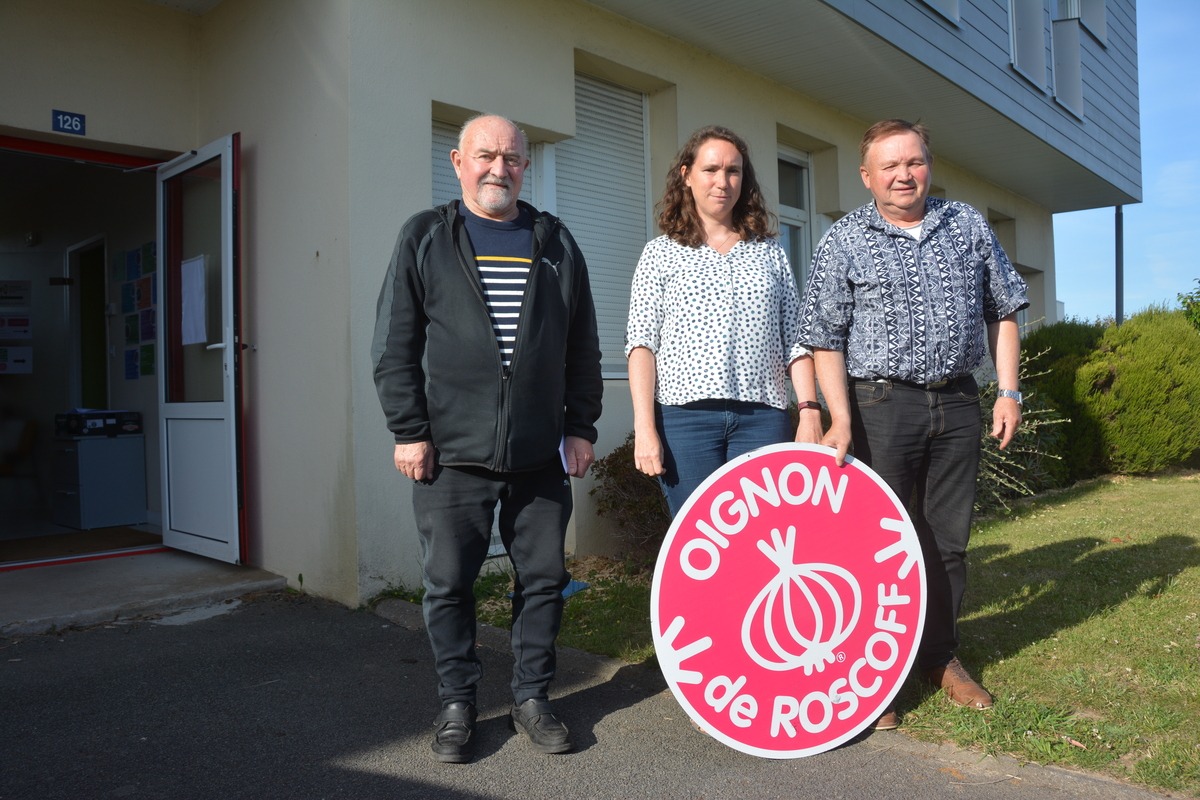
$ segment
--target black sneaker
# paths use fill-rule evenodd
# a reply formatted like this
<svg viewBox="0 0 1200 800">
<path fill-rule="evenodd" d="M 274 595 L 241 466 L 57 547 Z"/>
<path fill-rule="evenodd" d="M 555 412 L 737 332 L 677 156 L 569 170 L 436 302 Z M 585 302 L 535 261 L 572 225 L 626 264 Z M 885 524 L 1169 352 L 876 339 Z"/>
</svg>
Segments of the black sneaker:
<svg viewBox="0 0 1200 800">
<path fill-rule="evenodd" d="M 518 705 L 513 705 L 511 712 L 511 720 L 514 730 L 521 731 L 527 735 L 535 749 L 548 754 L 566 753 L 573 748 L 567 727 L 553 714 L 549 701 L 542 699 L 530 699 Z"/>
<path fill-rule="evenodd" d="M 435 731 L 431 747 L 437 761 L 447 763 L 468 763 L 473 755 L 474 736 L 476 717 L 476 710 L 473 704 L 463 701 L 454 701 L 444 705 L 434 723 Z"/>
</svg>

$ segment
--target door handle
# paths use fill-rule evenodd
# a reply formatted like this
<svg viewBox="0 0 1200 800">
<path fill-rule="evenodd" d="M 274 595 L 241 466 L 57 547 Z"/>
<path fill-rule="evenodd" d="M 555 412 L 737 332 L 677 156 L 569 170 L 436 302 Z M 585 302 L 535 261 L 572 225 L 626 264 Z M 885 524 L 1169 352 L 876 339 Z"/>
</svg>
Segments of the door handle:
<svg viewBox="0 0 1200 800">
<path fill-rule="evenodd" d="M 209 351 L 218 350 L 222 350 L 226 349 L 226 344 L 224 342 L 207 345 L 205 349 Z"/>
</svg>

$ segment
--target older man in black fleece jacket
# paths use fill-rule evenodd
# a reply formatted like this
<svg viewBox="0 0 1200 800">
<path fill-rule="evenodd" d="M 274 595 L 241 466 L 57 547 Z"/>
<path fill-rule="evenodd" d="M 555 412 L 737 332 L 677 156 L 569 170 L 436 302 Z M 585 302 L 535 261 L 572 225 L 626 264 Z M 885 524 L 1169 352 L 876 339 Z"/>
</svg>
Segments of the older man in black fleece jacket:
<svg viewBox="0 0 1200 800">
<path fill-rule="evenodd" d="M 572 749 L 569 732 L 551 709 L 547 691 L 555 671 L 555 643 L 563 612 L 562 590 L 570 580 L 564 564 L 564 535 L 573 505 L 568 476 L 583 477 L 591 463 L 603 390 L 596 320 L 585 261 L 571 235 L 558 219 L 518 201 L 529 149 L 524 134 L 508 119 L 487 114 L 467 121 L 451 158 L 462 187 L 462 200 L 419 213 L 406 222 L 399 236 L 379 299 L 372 354 L 377 391 L 395 442 L 394 466 L 413 482 L 413 503 L 422 551 L 425 619 L 436 662 L 442 710 L 434 724 L 433 754 L 438 761 L 463 764 L 472 758 L 480 662 L 475 653 L 476 622 L 473 585 L 487 555 L 497 505 L 501 537 L 514 569 L 512 644 L 514 658 L 512 723 L 543 753 L 562 753 Z"/>
</svg>

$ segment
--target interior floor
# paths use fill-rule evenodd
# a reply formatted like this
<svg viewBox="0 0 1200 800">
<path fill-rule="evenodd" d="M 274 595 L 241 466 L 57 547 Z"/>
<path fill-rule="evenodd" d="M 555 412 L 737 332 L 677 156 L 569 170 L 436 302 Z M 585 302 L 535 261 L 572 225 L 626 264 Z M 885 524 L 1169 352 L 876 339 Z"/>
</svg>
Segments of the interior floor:
<svg viewBox="0 0 1200 800">
<path fill-rule="evenodd" d="M 106 528 L 90 531 L 54 524 L 49 509 L 9 509 L 0 507 L 0 568 L 41 563 L 51 563 L 65 558 L 94 557 L 101 554 L 143 550 L 161 546 L 161 532 L 157 526 L 148 524 L 123 526 L 119 529 Z M 148 534 L 131 542 L 127 531 L 135 531 Z M 36 540 L 36 547 L 20 547 L 28 540 Z"/>
<path fill-rule="evenodd" d="M 5 540 L 70 533 L 75 532 L 75 529 L 55 524 L 49 509 L 20 509 L 0 508 L 0 540 Z"/>
</svg>

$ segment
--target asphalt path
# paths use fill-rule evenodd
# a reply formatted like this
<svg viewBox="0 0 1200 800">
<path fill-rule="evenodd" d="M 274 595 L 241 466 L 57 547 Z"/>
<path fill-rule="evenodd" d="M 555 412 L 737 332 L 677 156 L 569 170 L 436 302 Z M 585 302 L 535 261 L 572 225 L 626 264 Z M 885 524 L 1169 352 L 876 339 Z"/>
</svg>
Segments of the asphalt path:
<svg viewBox="0 0 1200 800">
<path fill-rule="evenodd" d="M 870 734 L 824 754 L 793 760 L 766 760 L 734 751 L 691 727 L 654 666 L 634 666 L 563 648 L 553 693 L 556 709 L 571 728 L 577 750 L 567 755 L 543 756 L 507 727 L 511 662 L 505 631 L 483 629 L 478 647 L 484 666 L 476 760 L 464 766 L 435 763 L 428 746 L 438 706 L 430 652 L 417 607 L 391 599 L 369 612 L 290 593 L 273 592 L 197 610 L 57 633 L 0 639 L 0 800 L 72 798 L 440 798 L 555 798 L 904 798 L 1007 799 L 1078 798 L 1142 800 L 1164 796 L 1094 776 L 915 742 L 900 732 Z"/>
</svg>

